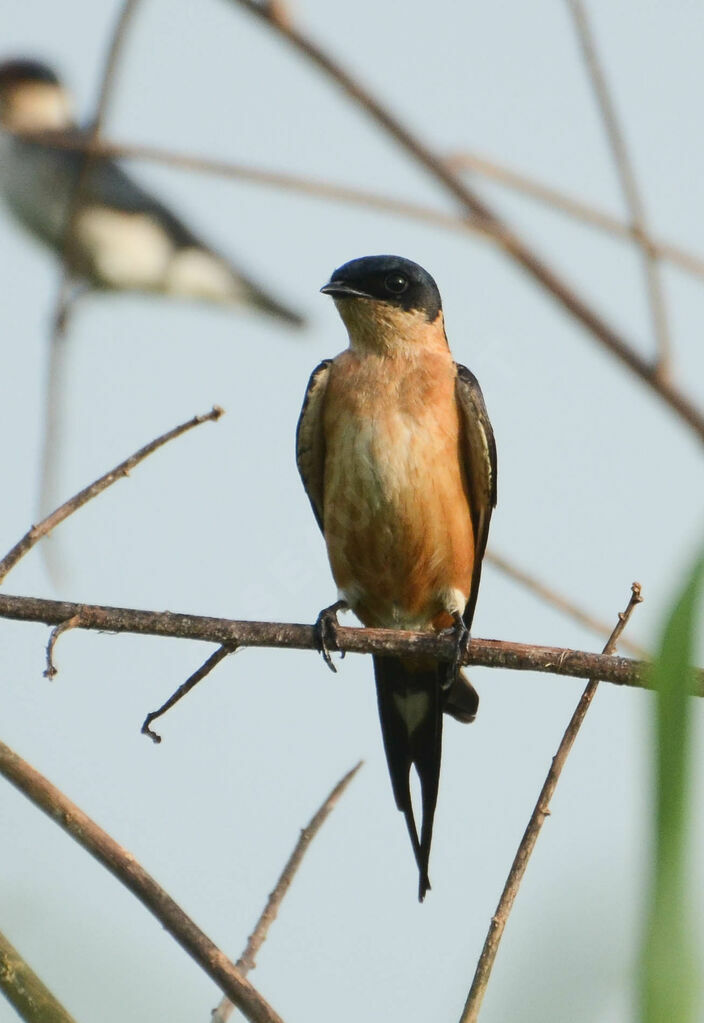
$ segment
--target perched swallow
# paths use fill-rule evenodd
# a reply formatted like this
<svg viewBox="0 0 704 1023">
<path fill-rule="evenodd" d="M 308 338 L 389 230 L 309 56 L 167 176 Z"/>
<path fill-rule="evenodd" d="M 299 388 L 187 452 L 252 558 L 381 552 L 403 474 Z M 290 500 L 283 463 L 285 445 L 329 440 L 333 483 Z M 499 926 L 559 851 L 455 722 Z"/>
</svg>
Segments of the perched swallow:
<svg viewBox="0 0 704 1023">
<path fill-rule="evenodd" d="M 479 696 L 458 667 L 473 618 L 491 515 L 496 503 L 496 452 L 492 430 L 477 379 L 464 367 L 454 362 L 448 346 L 439 291 L 432 277 L 420 265 L 400 257 L 384 255 L 355 259 L 336 270 L 321 292 L 332 297 L 349 334 L 349 348 L 316 368 L 310 379 L 297 429 L 297 465 L 326 545 L 340 600 L 318 618 L 323 635 L 341 607 L 350 607 L 365 626 L 436 631 L 455 628 L 459 653 L 454 663 L 440 663 L 421 657 L 373 657 L 382 733 L 395 800 L 406 821 L 418 867 L 420 902 L 429 888 L 428 865 L 440 770 L 443 710 L 463 721 L 474 720 Z M 422 824 L 419 837 L 411 802 L 410 767 L 416 767 L 422 795 Z"/>
<path fill-rule="evenodd" d="M 135 290 L 248 307 L 297 327 L 303 319 L 201 241 L 179 218 L 108 159 L 92 160 L 83 184 L 81 202 L 70 245 L 65 246 L 64 238 L 73 195 L 84 163 L 83 153 L 51 145 L 51 134 L 78 140 L 83 136 L 73 119 L 71 98 L 52 69 L 32 60 L 16 59 L 0 64 L 0 191 L 13 214 L 37 238 L 65 256 L 75 280 L 98 289 Z M 18 136 L 11 133 L 43 133 L 40 141 Z"/>
</svg>

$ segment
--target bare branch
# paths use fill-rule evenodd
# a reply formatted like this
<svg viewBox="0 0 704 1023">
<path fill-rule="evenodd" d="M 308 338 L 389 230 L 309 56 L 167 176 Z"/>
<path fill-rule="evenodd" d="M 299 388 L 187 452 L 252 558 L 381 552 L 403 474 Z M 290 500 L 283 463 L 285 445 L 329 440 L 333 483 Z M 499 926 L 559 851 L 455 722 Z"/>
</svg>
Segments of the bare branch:
<svg viewBox="0 0 704 1023">
<path fill-rule="evenodd" d="M 186 695 L 226 657 L 235 651 L 236 647 L 222 645 L 179 687 L 159 709 L 148 714 L 141 728 L 141 732 L 151 738 L 154 743 L 158 744 L 162 741 L 161 736 L 150 728 L 151 723 L 170 709 Z"/>
<path fill-rule="evenodd" d="M 459 1023 L 476 1023 L 506 923 L 544 821 L 550 812 L 549 805 L 557 786 L 561 772 L 596 692 L 598 681 L 592 678 L 585 689 L 563 736 L 516 854 L 495 913 L 492 919 L 461 1018 Z M 638 583 L 633 583 L 631 597 L 625 611 L 618 614 L 618 622 L 604 648 L 604 655 L 611 654 L 636 605 L 642 601 L 641 588 Z"/>
<path fill-rule="evenodd" d="M 637 348 L 623 337 L 573 287 L 494 212 L 492 208 L 461 180 L 441 157 L 433 152 L 369 91 L 314 41 L 292 22 L 276 21 L 268 5 L 254 0 L 231 0 L 262 20 L 333 80 L 348 96 L 365 110 L 389 136 L 396 140 L 456 200 L 467 215 L 490 233 L 508 255 L 592 333 L 595 338 L 664 400 L 699 436 L 700 441 L 704 442 L 704 413 L 692 401 L 657 372 L 657 368 L 641 355 Z"/>
<path fill-rule="evenodd" d="M 29 1023 L 75 1023 L 74 1019 L 49 990 L 3 934 L 0 932 L 0 989 L 21 1019 Z"/>
<path fill-rule="evenodd" d="M 467 232 L 492 241 L 492 236 L 487 230 L 463 217 L 393 196 L 318 179 L 144 144 L 134 144 L 101 138 L 92 147 L 93 154 L 102 158 L 142 160 L 195 172 L 296 192 L 316 198 L 372 208 L 439 226 L 448 230 Z M 470 170 L 538 200 L 585 223 L 627 241 L 638 241 L 638 231 L 617 217 L 492 160 L 472 153 L 452 153 L 445 162 L 455 171 Z M 668 261 L 696 277 L 704 280 L 704 257 L 680 247 L 664 239 L 647 236 L 647 244 L 657 257 Z M 74 151 L 84 151 L 88 144 L 74 133 L 63 135 L 52 131 L 50 141 L 54 147 Z M 18 138 L 42 142 L 42 132 L 16 133 Z"/>
<path fill-rule="evenodd" d="M 59 524 L 84 505 L 120 479 L 125 477 L 141 462 L 156 450 L 200 424 L 211 421 L 216 421 L 224 414 L 224 410 L 218 406 L 214 406 L 210 412 L 192 418 L 150 442 L 110 471 L 72 497 L 39 523 L 31 528 L 0 562 L 0 583 L 23 556 L 43 537 L 47 535 Z"/>
<path fill-rule="evenodd" d="M 630 215 L 634 236 L 638 242 L 643 256 L 646 286 L 658 352 L 657 363 L 659 372 L 667 375 L 670 359 L 670 344 L 666 310 L 661 278 L 655 255 L 649 242 L 649 231 L 643 202 L 634 169 L 597 50 L 587 14 L 581 0 L 566 0 L 572 16 L 579 42 L 619 176 L 623 193 Z"/>
<path fill-rule="evenodd" d="M 44 432 L 41 462 L 41 478 L 39 508 L 42 515 L 47 512 L 56 498 L 57 456 L 61 449 L 64 430 L 62 412 L 66 367 L 66 332 L 71 310 L 80 291 L 72 279 L 73 250 L 79 213 L 91 168 L 97 156 L 94 150 L 99 141 L 112 96 L 119 60 L 131 22 L 140 0 L 124 0 L 113 31 L 101 78 L 98 100 L 90 129 L 85 135 L 81 149 L 84 155 L 79 167 L 75 186 L 69 198 L 62 247 L 62 270 L 52 320 L 49 364 L 47 369 Z"/>
<path fill-rule="evenodd" d="M 456 171 L 469 170 L 539 201 L 582 222 L 622 239 L 638 242 L 640 237 L 637 229 L 602 209 L 596 207 L 495 161 L 475 153 L 457 152 L 448 157 L 447 163 Z M 645 241 L 648 247 L 658 258 L 667 260 L 698 278 L 704 278 L 704 258 L 679 247 L 665 240 L 646 235 Z"/>
<path fill-rule="evenodd" d="M 301 832 L 298 841 L 265 905 L 253 932 L 249 938 L 245 949 L 235 966 L 245 977 L 249 971 L 255 968 L 257 955 L 267 936 L 270 927 L 278 915 L 279 908 L 311 843 L 327 818 L 364 762 L 360 760 L 335 786 L 306 826 Z M 225 997 L 212 1014 L 211 1023 L 226 1023 L 234 1007 L 231 1001 Z"/>
<path fill-rule="evenodd" d="M 0 741 L 0 773 L 116 877 L 140 901 L 215 983 L 242 1011 L 252 1023 L 282 1023 L 280 1017 L 211 940 L 205 935 L 174 901 L 137 862 L 132 854 L 118 844 L 92 820 L 44 777 Z"/>
<path fill-rule="evenodd" d="M 43 673 L 45 678 L 52 679 L 58 674 L 58 670 L 55 665 L 53 658 L 55 645 L 61 635 L 65 632 L 77 627 L 80 622 L 80 612 L 72 618 L 66 620 L 53 628 L 50 635 L 46 650 L 46 668 Z"/>
<path fill-rule="evenodd" d="M 123 5 L 113 30 L 101 78 L 98 98 L 94 115 L 89 130 L 86 135 L 84 155 L 68 211 L 66 230 L 63 241 L 65 264 L 70 263 L 70 248 L 73 242 L 77 218 L 80 209 L 82 197 L 92 165 L 96 157 L 93 148 L 100 138 L 111 100 L 117 73 L 119 59 L 126 40 L 130 25 L 139 4 L 139 0 L 123 0 Z M 70 272 L 65 265 L 60 307 L 56 313 L 55 319 L 65 327 L 65 310 L 62 315 L 61 307 L 65 302 L 65 291 Z"/>
<path fill-rule="evenodd" d="M 485 560 L 511 579 L 530 591 L 540 599 L 588 628 L 597 634 L 605 637 L 609 635 L 610 630 L 606 623 L 595 617 L 568 597 L 560 593 L 527 571 L 519 567 L 494 549 L 489 547 L 485 554 Z M 621 647 L 629 650 L 633 656 L 645 660 L 648 656 L 648 652 L 638 644 L 624 637 L 620 642 Z"/>
<path fill-rule="evenodd" d="M 0 594 L 0 618 L 44 623 L 53 626 L 80 614 L 79 629 L 199 640 L 237 647 L 319 650 L 314 625 L 243 621 L 175 613 L 135 610 Z M 620 685 L 649 689 L 650 664 L 645 661 L 569 649 L 485 639 L 472 638 L 464 664 L 521 671 L 535 671 L 576 678 L 594 678 Z M 441 660 L 454 660 L 455 644 L 452 635 L 382 629 L 340 627 L 335 634 L 340 652 L 389 656 L 426 656 Z M 704 696 L 704 671 L 696 674 L 696 689 L 693 695 Z"/>
</svg>

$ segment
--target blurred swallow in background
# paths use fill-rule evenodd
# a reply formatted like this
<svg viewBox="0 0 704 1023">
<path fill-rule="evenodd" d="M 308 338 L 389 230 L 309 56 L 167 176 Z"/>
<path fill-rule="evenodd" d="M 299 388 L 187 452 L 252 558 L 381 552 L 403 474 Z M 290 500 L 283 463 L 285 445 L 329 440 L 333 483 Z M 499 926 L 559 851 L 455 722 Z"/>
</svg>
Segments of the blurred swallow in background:
<svg viewBox="0 0 704 1023">
<path fill-rule="evenodd" d="M 16 59 L 0 63 L 0 192 L 14 215 L 37 238 L 66 257 L 74 280 L 95 289 L 134 290 L 247 307 L 293 326 L 302 326 L 302 317 L 275 298 L 203 242 L 164 205 L 138 185 L 111 160 L 93 159 L 82 185 L 80 210 L 75 218 L 71 244 L 65 247 L 64 238 L 72 200 L 84 160 L 83 153 L 51 145 L 51 133 L 78 140 L 85 135 L 74 124 L 71 98 L 52 69 L 34 60 Z M 29 140 L 27 133 L 42 133 L 41 139 Z"/>
<path fill-rule="evenodd" d="M 317 619 L 322 649 L 326 655 L 326 636 L 333 638 L 337 611 L 349 606 L 365 626 L 437 631 L 454 628 L 457 652 L 454 662 L 439 663 L 424 657 L 373 657 L 381 728 L 395 800 L 406 821 L 418 868 L 420 902 L 429 888 L 428 864 L 440 771 L 443 711 L 467 723 L 475 718 L 479 696 L 459 668 L 469 638 L 492 511 L 496 503 L 496 454 L 493 434 L 478 382 L 466 368 L 453 362 L 446 337 L 440 295 L 433 278 L 417 263 L 387 255 L 355 259 L 336 270 L 321 292 L 332 297 L 349 334 L 349 347 L 335 358 L 321 363 L 311 376 L 297 430 L 297 465 L 326 545 L 340 600 Z M 419 837 L 411 801 L 410 770 L 414 765 L 421 786 L 422 824 Z"/>
</svg>

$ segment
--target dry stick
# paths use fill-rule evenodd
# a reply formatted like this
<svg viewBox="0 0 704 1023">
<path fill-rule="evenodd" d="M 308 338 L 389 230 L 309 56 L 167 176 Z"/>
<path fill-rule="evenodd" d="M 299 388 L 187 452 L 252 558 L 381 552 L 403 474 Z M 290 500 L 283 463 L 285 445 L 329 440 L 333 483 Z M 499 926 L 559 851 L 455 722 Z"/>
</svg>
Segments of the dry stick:
<svg viewBox="0 0 704 1023">
<path fill-rule="evenodd" d="M 230 0 L 254 14 L 275 30 L 329 76 L 420 164 L 458 201 L 469 216 L 477 220 L 500 244 L 508 255 L 551 294 L 598 339 L 600 343 L 637 375 L 676 412 L 697 434 L 704 443 L 704 412 L 670 382 L 659 375 L 656 368 L 628 342 L 583 298 L 516 233 L 505 224 L 485 202 L 461 181 L 444 160 L 434 153 L 379 101 L 316 43 L 290 22 L 276 20 L 268 5 L 254 0 Z"/>
<path fill-rule="evenodd" d="M 62 271 L 53 316 L 53 327 L 50 342 L 50 355 L 47 367 L 44 434 L 41 462 L 40 513 L 48 511 L 56 496 L 58 472 L 57 454 L 61 449 L 63 432 L 62 409 L 67 375 L 66 360 L 66 334 L 71 306 L 77 294 L 72 283 L 71 267 L 77 223 L 90 171 L 97 156 L 94 149 L 99 140 L 111 98 L 120 55 L 139 0 L 124 0 L 123 6 L 116 22 L 102 74 L 98 100 L 90 129 L 84 139 L 82 149 L 83 155 L 73 193 L 69 198 L 62 247 Z"/>
<path fill-rule="evenodd" d="M 78 627 L 80 620 L 80 611 L 76 616 L 63 622 L 52 629 L 46 648 L 46 667 L 43 673 L 44 677 L 52 680 L 58 672 L 53 659 L 54 650 L 56 643 L 61 635 L 65 632 Z"/>
<path fill-rule="evenodd" d="M 19 1016 L 28 1023 L 75 1023 L 74 1019 L 49 990 L 4 935 L 0 932 L 0 989 Z"/>
<path fill-rule="evenodd" d="M 558 592 L 490 547 L 485 553 L 485 560 L 504 574 L 530 591 L 546 603 L 574 619 L 599 635 L 608 636 L 611 628 L 603 621 L 595 617 L 568 597 Z M 648 652 L 640 645 L 624 637 L 620 642 L 621 647 L 628 649 L 633 656 L 642 659 L 648 658 Z"/>
<path fill-rule="evenodd" d="M 367 190 L 322 180 L 149 145 L 114 142 L 102 138 L 92 146 L 93 154 L 104 158 L 144 160 L 169 166 L 301 193 L 312 197 L 364 206 L 436 225 L 451 230 L 473 233 L 492 241 L 486 230 L 464 218 L 413 202 Z M 446 161 L 453 170 L 470 170 L 545 203 L 574 218 L 624 240 L 638 241 L 638 235 L 631 226 L 613 215 L 484 157 L 471 153 L 454 153 Z M 647 235 L 647 246 L 661 259 L 667 260 L 698 278 L 704 278 L 704 258 L 663 239 Z M 88 145 L 72 132 L 62 136 L 53 132 L 47 139 L 54 147 L 74 151 L 84 151 Z M 26 133 L 16 132 L 17 137 L 32 141 L 42 141 L 42 132 Z"/>
<path fill-rule="evenodd" d="M 488 550 L 486 557 L 495 567 L 530 590 L 544 601 L 571 616 L 597 633 L 608 632 L 608 627 L 569 600 L 494 552 Z M 156 744 L 162 741 L 161 736 L 150 728 L 152 721 L 161 716 L 169 710 L 186 695 L 230 653 L 235 651 L 235 647 L 221 646 L 204 664 L 181 685 L 157 711 L 148 714 L 141 728 L 142 734 L 147 734 Z M 51 654 L 56 639 L 60 633 L 66 629 L 75 628 L 80 622 L 80 614 L 52 630 L 47 650 L 47 669 L 43 675 L 53 678 L 56 672 L 51 662 Z M 620 644 L 625 647 L 629 647 L 634 655 L 642 658 L 647 657 L 647 653 L 635 643 L 627 643 L 625 639 Z"/>
<path fill-rule="evenodd" d="M 31 528 L 0 562 L 0 583 L 23 556 L 43 537 L 47 535 L 58 525 L 80 508 L 118 480 L 127 476 L 143 460 L 162 446 L 202 423 L 216 421 L 224 414 L 224 410 L 218 406 L 214 406 L 210 412 L 192 418 L 150 442 L 110 471 L 69 499 L 39 523 Z"/>
<path fill-rule="evenodd" d="M 33 527 L 0 563 L 0 583 L 15 564 L 41 537 L 49 532 L 65 518 L 118 479 L 130 472 L 136 464 L 160 446 L 201 422 L 216 420 L 223 414 L 223 410 L 216 406 L 208 414 L 194 418 L 154 441 L 90 486 L 73 497 L 39 524 Z M 606 626 L 569 600 L 502 556 L 490 549 L 486 556 L 488 561 L 541 598 L 599 633 L 606 631 Z M 141 730 L 158 742 L 161 738 L 149 728 L 151 721 L 160 716 L 184 695 L 227 654 L 225 650 L 213 663 L 205 662 L 209 666 L 204 673 L 196 678 L 191 677 L 159 710 L 148 715 Z M 80 619 L 80 614 L 69 622 L 60 624 L 52 633 L 47 648 L 47 665 L 44 677 L 53 678 L 57 672 L 52 660 L 54 645 L 60 634 L 68 628 L 74 628 Z M 624 642 L 635 656 L 644 657 L 644 651 L 637 644 Z"/>
<path fill-rule="evenodd" d="M 75 628 L 96 631 L 188 639 L 240 647 L 319 650 L 314 625 L 287 623 L 241 621 L 195 615 L 101 606 L 0 594 L 0 617 L 20 621 L 42 622 L 52 627 L 79 614 L 79 621 Z M 564 648 L 472 638 L 464 664 L 523 671 L 533 671 L 577 678 L 595 678 L 615 684 L 649 689 L 650 662 Z M 385 656 L 425 656 L 440 660 L 452 660 L 456 653 L 452 635 L 383 629 L 340 627 L 336 631 L 337 648 L 344 652 Z M 704 671 L 696 673 L 696 687 L 693 695 L 704 696 Z"/>
<path fill-rule="evenodd" d="M 573 19 L 579 42 L 611 149 L 632 223 L 633 233 L 642 251 L 647 291 L 658 352 L 657 367 L 661 374 L 665 375 L 669 372 L 670 352 L 670 343 L 665 303 L 660 273 L 656 257 L 648 240 L 649 232 L 644 206 L 634 169 L 598 53 L 588 17 L 581 0 L 567 0 Z"/>
<path fill-rule="evenodd" d="M 61 291 L 64 293 L 70 276 L 69 264 L 77 219 L 82 202 L 82 198 L 91 168 L 96 158 L 94 147 L 99 140 L 107 114 L 113 91 L 120 56 L 126 40 L 128 30 L 140 0 L 125 0 L 115 25 L 110 42 L 101 78 L 98 98 L 94 115 L 85 139 L 84 155 L 69 206 L 63 245 L 64 271 Z M 56 316 L 57 321 L 62 319 L 60 304 Z"/>
<path fill-rule="evenodd" d="M 164 714 L 185 696 L 227 656 L 236 650 L 236 646 L 222 645 L 179 687 L 159 709 L 148 714 L 141 728 L 141 733 L 151 738 L 154 743 L 159 744 L 162 740 L 161 736 L 149 727 L 152 721 Z"/>
<path fill-rule="evenodd" d="M 92 820 L 44 777 L 0 741 L 0 773 L 116 877 L 128 890 L 132 892 L 216 984 L 243 1012 L 252 1023 L 282 1023 L 281 1019 L 252 985 L 240 973 L 235 966 L 137 862 L 132 854 L 118 844 Z"/>
<path fill-rule="evenodd" d="M 250 936 L 245 949 L 235 965 L 243 977 L 250 971 L 255 968 L 257 955 L 267 936 L 270 927 L 278 915 L 279 908 L 312 841 L 352 780 L 362 766 L 363 761 L 359 761 L 335 786 L 307 825 L 301 832 L 298 841 L 266 903 L 253 932 Z M 212 1014 L 211 1023 L 226 1023 L 234 1007 L 231 1001 L 225 996 Z"/>
<path fill-rule="evenodd" d="M 549 805 L 557 786 L 563 768 L 598 687 L 598 681 L 592 678 L 587 685 L 573 714 L 561 741 L 514 859 L 495 913 L 492 919 L 461 1018 L 459 1023 L 476 1023 L 506 923 L 544 821 L 549 814 Z M 618 622 L 604 648 L 604 654 L 609 654 L 614 648 L 636 605 L 642 601 L 641 588 L 638 583 L 633 583 L 631 597 L 625 611 L 619 613 Z"/>
<path fill-rule="evenodd" d="M 642 236 L 632 225 L 605 211 L 502 164 L 475 153 L 457 152 L 447 158 L 448 165 L 455 170 L 469 170 L 539 201 L 584 223 L 620 238 L 638 242 Z M 658 258 L 667 260 L 697 277 L 704 278 L 704 258 L 647 233 L 643 239 L 647 246 Z"/>
</svg>

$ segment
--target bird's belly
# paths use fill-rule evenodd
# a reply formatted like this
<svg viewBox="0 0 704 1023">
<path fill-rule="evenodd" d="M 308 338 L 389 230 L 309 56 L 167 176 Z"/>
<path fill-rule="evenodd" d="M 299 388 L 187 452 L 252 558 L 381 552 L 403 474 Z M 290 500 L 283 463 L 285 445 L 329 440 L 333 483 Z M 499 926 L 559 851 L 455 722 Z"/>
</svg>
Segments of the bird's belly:
<svg viewBox="0 0 704 1023">
<path fill-rule="evenodd" d="M 459 458 L 457 431 L 436 420 L 431 411 L 418 419 L 397 411 L 372 419 L 351 415 L 339 420 L 326 454 L 324 529 L 332 571 L 339 589 L 365 625 L 408 628 L 444 627 L 452 624 L 452 612 L 463 612 L 470 591 L 474 551 L 470 511 Z"/>
</svg>

